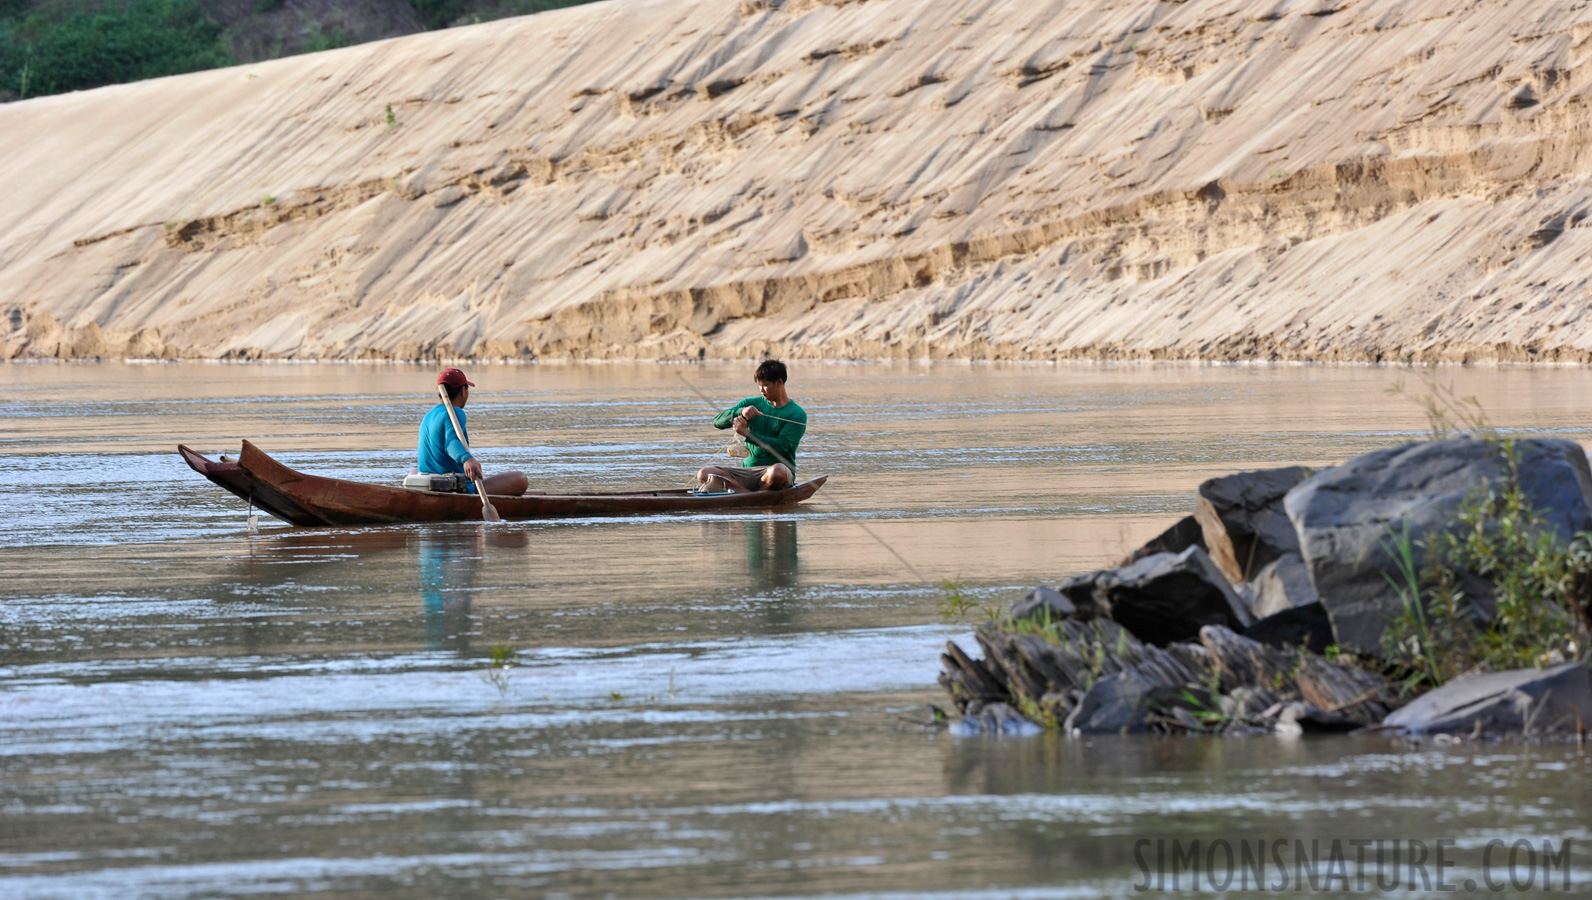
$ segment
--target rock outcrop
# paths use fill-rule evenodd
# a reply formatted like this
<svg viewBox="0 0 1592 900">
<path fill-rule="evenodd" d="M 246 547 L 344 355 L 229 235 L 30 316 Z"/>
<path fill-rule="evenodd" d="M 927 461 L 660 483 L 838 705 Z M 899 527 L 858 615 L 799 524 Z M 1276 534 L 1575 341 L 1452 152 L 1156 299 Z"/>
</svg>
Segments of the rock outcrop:
<svg viewBox="0 0 1592 900">
<path fill-rule="evenodd" d="M 1314 587 L 1331 620 L 1337 644 L 1368 655 L 1381 655 L 1385 629 L 1403 611 L 1404 603 L 1388 576 L 1398 576 L 1392 543 L 1407 522 L 1409 539 L 1419 547 L 1441 530 L 1452 527 L 1457 510 L 1480 491 L 1501 484 L 1508 467 L 1502 450 L 1491 442 L 1463 436 L 1447 440 L 1409 444 L 1367 454 L 1311 477 L 1288 494 L 1284 505 L 1297 530 Z M 1578 531 L 1592 529 L 1592 478 L 1585 451 L 1576 443 L 1563 440 L 1518 440 L 1520 486 L 1551 529 L 1567 542 Z M 1492 617 L 1489 582 L 1472 572 L 1466 579 L 1466 593 L 1484 620 Z"/>
<path fill-rule="evenodd" d="M 1168 651 L 1143 643 L 1116 623 L 1104 619 L 1085 622 L 1062 620 L 1018 630 L 987 624 L 974 633 L 984 658 L 972 659 L 955 642 L 949 642 L 942 660 L 940 683 L 952 697 L 959 710 L 980 709 L 993 703 L 1012 703 L 1024 697 L 1034 711 L 1058 725 L 1066 720 L 1088 691 L 1101 680 L 1131 669 L 1150 684 L 1169 687 L 1194 682 L 1206 667 L 1203 650 L 1195 645 L 1179 645 Z"/>
<path fill-rule="evenodd" d="M 1579 315 L 1592 230 L 1585 109 L 1592 87 L 1585 49 L 1592 8 L 1546 0 L 1457 4 L 1440 0 L 1363 0 L 1351 3 L 999 3 L 992 0 L 618 0 L 328 52 L 0 105 L 0 358 L 741 358 L 772 352 L 798 357 L 1020 359 L 1592 360 L 1592 318 Z"/>
<path fill-rule="evenodd" d="M 1310 579 L 1310 571 L 1301 554 L 1296 551 L 1284 554 L 1260 569 L 1252 579 L 1253 600 L 1250 609 L 1257 618 L 1264 618 L 1292 608 L 1319 604 L 1319 598 Z"/>
<path fill-rule="evenodd" d="M 1265 730 L 1340 730 L 1378 723 L 1394 703 L 1398 691 L 1386 679 L 1343 662 L 1333 662 L 1302 649 L 1268 647 L 1217 625 L 1200 629 L 1196 640 L 1160 648 L 1143 642 L 1106 620 L 1089 623 L 1063 621 L 1014 633 L 993 625 L 982 626 L 975 635 L 985 657 L 974 661 L 953 642 L 942 657 L 942 683 L 966 718 L 981 718 L 984 710 L 996 709 L 995 721 L 969 723 L 960 733 L 1020 733 L 1002 723 L 1013 706 L 1071 734 L 1166 732 L 1227 732 Z"/>
<path fill-rule="evenodd" d="M 1008 611 L 1012 620 L 1023 620 L 1036 619 L 1040 620 L 1085 619 L 1094 618 L 1092 602 L 1084 607 L 1091 614 L 1081 614 L 1079 607 L 1067 595 L 1048 587 L 1041 586 L 1032 589 Z"/>
<path fill-rule="evenodd" d="M 1097 601 L 1112 619 L 1145 642 L 1159 646 L 1195 639 L 1203 625 L 1215 625 L 1241 630 L 1253 623 L 1253 617 L 1202 548 L 1195 546 L 1177 554 L 1165 553 L 1148 556 L 1121 568 L 1102 573 L 1096 581 L 1095 594 Z"/>
<path fill-rule="evenodd" d="M 1531 669 L 1473 675 L 1454 680 L 1415 699 L 1386 718 L 1384 725 L 1412 734 L 1442 733 L 1468 735 L 1501 735 L 1567 733 L 1584 735 L 1592 726 L 1592 675 L 1584 663 L 1568 662 L 1545 670 Z"/>
<path fill-rule="evenodd" d="M 1192 546 L 1198 546 L 1209 552 L 1202 526 L 1195 516 L 1190 515 L 1183 518 L 1133 552 L 1122 562 L 1125 565 L 1156 553 L 1181 553 Z"/>
<path fill-rule="evenodd" d="M 1066 733 L 1079 735 L 1144 733 L 1153 729 L 1159 718 L 1180 709 L 1191 712 L 1220 708 L 1205 689 L 1193 684 L 1193 676 L 1187 672 L 1177 679 L 1158 678 L 1134 666 L 1095 681 L 1061 726 Z"/>
<path fill-rule="evenodd" d="M 1281 503 L 1288 491 L 1311 475 L 1311 471 L 1299 465 L 1277 469 L 1245 472 L 1206 481 L 1198 488 L 1194 517 L 1200 525 L 1211 559 L 1233 583 L 1250 581 L 1264 568 L 1285 555 L 1299 551 L 1298 537 Z"/>
<path fill-rule="evenodd" d="M 1039 587 L 976 633 L 985 658 L 975 661 L 953 643 L 942 657 L 942 683 L 964 713 L 998 703 L 1074 734 L 1250 730 L 1259 727 L 1284 733 L 1348 731 L 1377 722 L 1412 733 L 1543 734 L 1573 729 L 1583 736 L 1592 720 L 1592 677 L 1584 663 L 1458 679 L 1388 716 L 1410 696 L 1383 676 L 1355 666 L 1354 657 L 1394 675 L 1405 663 L 1378 662 L 1384 638 L 1406 603 L 1396 587 L 1395 541 L 1408 541 L 1411 555 L 1429 547 L 1433 538 L 1466 522 L 1461 510 L 1517 487 L 1535 512 L 1534 524 L 1556 536 L 1579 591 L 1587 575 L 1569 539 L 1592 529 L 1592 470 L 1581 446 L 1564 440 L 1459 437 L 1375 451 L 1313 476 L 1298 468 L 1246 473 L 1202 484 L 1198 502 L 1204 542 L 1193 542 L 1186 518 L 1116 567 L 1067 577 L 1055 588 Z M 1479 625 L 1496 615 L 1491 598 L 1497 566 L 1470 571 L 1447 556 Z M 1203 546 L 1224 555 L 1230 569 L 1243 573 L 1257 556 L 1270 556 L 1255 585 L 1230 583 Z M 1586 643 L 1587 610 L 1578 609 L 1580 626 L 1556 642 L 1567 656 Z M 1255 592 L 1255 607 L 1245 607 L 1239 590 Z M 1181 552 L 1156 552 L 1173 543 L 1187 545 Z M 986 723 L 969 729 L 1002 732 Z M 1584 594 L 1561 601 L 1581 604 Z"/>
<path fill-rule="evenodd" d="M 1318 602 L 1285 609 L 1260 619 L 1243 631 L 1245 637 L 1270 646 L 1286 648 L 1303 647 L 1322 655 L 1335 643 L 1330 619 L 1323 605 Z"/>
</svg>

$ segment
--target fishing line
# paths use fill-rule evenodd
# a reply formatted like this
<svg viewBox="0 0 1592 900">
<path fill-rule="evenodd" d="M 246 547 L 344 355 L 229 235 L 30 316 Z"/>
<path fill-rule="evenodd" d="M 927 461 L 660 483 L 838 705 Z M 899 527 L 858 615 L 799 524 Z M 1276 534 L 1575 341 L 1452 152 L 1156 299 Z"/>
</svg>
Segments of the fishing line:
<svg viewBox="0 0 1592 900">
<path fill-rule="evenodd" d="M 859 519 L 849 517 L 848 521 L 856 525 L 893 556 L 920 582 L 926 581 L 923 575 L 900 553 L 865 523 Z M 794 478 L 795 468 L 783 455 L 753 435 L 747 435 L 748 439 L 756 443 L 789 468 Z M 712 409 L 718 408 L 709 397 L 688 380 L 683 374 L 676 372 L 678 378 L 697 396 Z M 826 505 L 833 506 L 850 516 L 857 514 L 838 500 L 821 501 Z M 788 422 L 793 420 L 779 419 Z"/>
<path fill-rule="evenodd" d="M 745 444 L 732 443 L 729 446 L 719 449 L 713 453 L 711 457 L 697 468 L 705 468 L 714 464 L 720 455 L 726 455 L 733 459 L 742 457 L 736 457 L 732 451 L 733 447 L 742 446 Z M 693 477 L 692 481 L 687 484 L 687 491 L 702 487 L 702 484 Z"/>
</svg>

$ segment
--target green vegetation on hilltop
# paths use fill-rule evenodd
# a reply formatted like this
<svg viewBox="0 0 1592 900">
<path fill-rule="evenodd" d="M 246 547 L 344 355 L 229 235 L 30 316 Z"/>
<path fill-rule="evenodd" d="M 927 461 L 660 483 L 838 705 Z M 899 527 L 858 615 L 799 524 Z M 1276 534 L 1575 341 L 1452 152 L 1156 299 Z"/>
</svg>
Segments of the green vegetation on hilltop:
<svg viewBox="0 0 1592 900">
<path fill-rule="evenodd" d="M 51 2 L 34 5 L 22 0 L 0 0 L 0 91 L 22 98 L 229 65 L 234 59 L 217 40 L 221 29 L 201 15 L 195 0 L 111 0 L 107 2 Z"/>
<path fill-rule="evenodd" d="M 341 0 L 0 0 L 0 101 L 15 100 L 323 50 L 422 31 L 527 14 L 582 4 L 592 0 L 386 0 L 357 4 Z"/>
</svg>

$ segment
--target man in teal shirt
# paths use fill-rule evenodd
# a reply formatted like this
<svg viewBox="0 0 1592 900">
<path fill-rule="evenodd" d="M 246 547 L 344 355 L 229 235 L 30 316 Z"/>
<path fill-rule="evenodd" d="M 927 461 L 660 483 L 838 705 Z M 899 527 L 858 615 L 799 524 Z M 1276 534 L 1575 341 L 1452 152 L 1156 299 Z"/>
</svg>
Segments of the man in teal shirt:
<svg viewBox="0 0 1592 900">
<path fill-rule="evenodd" d="M 782 489 L 793 485 L 797 447 L 805 432 L 807 419 L 805 411 L 790 399 L 786 391 L 787 369 L 781 361 L 766 360 L 758 366 L 754 377 L 760 391 L 760 396 L 746 398 L 715 416 L 713 426 L 720 429 L 733 428 L 751 447 L 750 454 L 738 468 L 710 466 L 698 471 L 697 481 L 708 490 L 728 489 L 735 492 L 750 492 Z"/>
<path fill-rule="evenodd" d="M 462 474 L 471 480 L 483 477 L 481 466 L 468 448 L 468 431 L 464 407 L 469 399 L 469 389 L 474 386 L 458 368 L 449 368 L 439 374 L 437 383 L 445 387 L 459 423 L 460 434 L 455 432 L 447 410 L 440 402 L 427 413 L 420 426 L 417 453 L 418 471 L 430 474 Z M 522 472 L 511 470 L 483 479 L 488 495 L 523 495 L 528 487 L 528 479 Z M 474 493 L 472 484 L 464 490 Z"/>
</svg>

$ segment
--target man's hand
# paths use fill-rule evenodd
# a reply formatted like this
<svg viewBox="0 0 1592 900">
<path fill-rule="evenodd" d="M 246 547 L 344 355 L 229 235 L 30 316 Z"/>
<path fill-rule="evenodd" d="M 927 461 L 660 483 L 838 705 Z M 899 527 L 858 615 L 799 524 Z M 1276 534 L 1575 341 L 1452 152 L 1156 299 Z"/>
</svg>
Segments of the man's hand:
<svg viewBox="0 0 1592 900">
<path fill-rule="evenodd" d="M 739 416 L 733 421 L 733 429 L 734 433 L 745 438 L 749 435 L 749 423 L 745 417 Z"/>
<path fill-rule="evenodd" d="M 742 408 L 739 415 L 749 421 L 751 419 L 761 415 L 757 408 L 750 406 Z"/>
<path fill-rule="evenodd" d="M 483 478 L 481 465 L 476 459 L 472 458 L 463 462 L 463 471 L 467 478 L 474 480 Z"/>
</svg>

